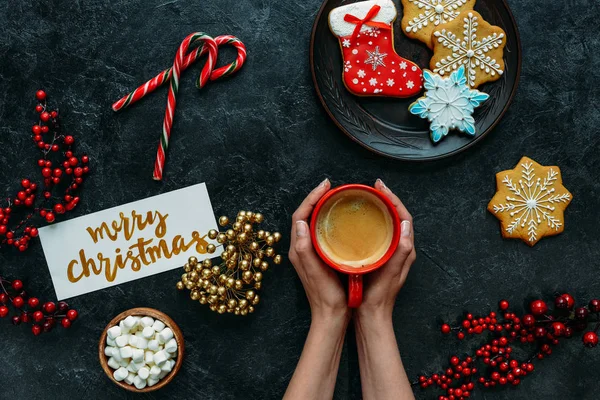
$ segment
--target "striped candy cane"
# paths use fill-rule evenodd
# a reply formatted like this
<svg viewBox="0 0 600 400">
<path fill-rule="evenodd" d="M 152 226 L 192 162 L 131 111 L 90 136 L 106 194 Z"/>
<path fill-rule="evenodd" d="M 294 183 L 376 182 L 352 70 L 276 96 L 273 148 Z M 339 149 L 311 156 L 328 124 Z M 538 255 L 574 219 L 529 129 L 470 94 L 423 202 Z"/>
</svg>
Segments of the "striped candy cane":
<svg viewBox="0 0 600 400">
<path fill-rule="evenodd" d="M 208 58 L 206 63 L 202 70 L 197 84 L 199 88 L 203 87 L 209 79 L 216 63 L 218 46 L 213 38 L 201 32 L 197 32 L 189 35 L 181 44 L 178 51 L 173 65 L 165 114 L 162 131 L 156 157 L 153 176 L 153 180 L 162 180 L 163 172 L 173 121 L 176 102 L 176 96 L 179 86 L 179 80 L 185 58 L 189 47 L 199 42 L 204 42 L 204 46 L 208 48 Z"/>
<path fill-rule="evenodd" d="M 236 37 L 229 35 L 223 35 L 213 39 L 204 33 L 198 32 L 190 35 L 182 42 L 172 68 L 163 71 L 143 85 L 114 103 L 112 107 L 115 112 L 119 111 L 136 102 L 168 81 L 171 82 L 161 138 L 154 167 L 153 179 L 161 181 L 172 127 L 180 74 L 204 54 L 208 53 L 208 59 L 195 85 L 200 89 L 205 86 L 209 79 L 213 81 L 233 74 L 243 66 L 246 58 L 246 49 L 243 43 Z M 236 59 L 230 64 L 213 70 L 216 63 L 218 46 L 232 44 L 238 51 Z M 196 44 L 200 46 L 187 54 L 188 49 Z"/>
<path fill-rule="evenodd" d="M 112 109 L 117 112 L 135 103 L 170 80 L 172 75 L 172 67 L 171 67 L 159 73 L 159 74 L 119 100 L 112 105 Z M 212 81 L 225 77 L 234 73 L 242 67 L 246 58 L 246 47 L 237 37 L 229 35 L 222 35 L 215 38 L 215 42 L 220 46 L 230 44 L 234 46 L 238 52 L 236 60 L 230 64 L 214 70 L 210 77 L 211 82 Z M 198 59 L 208 52 L 207 47 L 202 44 L 200 46 L 187 55 L 182 66 L 182 71 L 186 69 Z"/>
</svg>

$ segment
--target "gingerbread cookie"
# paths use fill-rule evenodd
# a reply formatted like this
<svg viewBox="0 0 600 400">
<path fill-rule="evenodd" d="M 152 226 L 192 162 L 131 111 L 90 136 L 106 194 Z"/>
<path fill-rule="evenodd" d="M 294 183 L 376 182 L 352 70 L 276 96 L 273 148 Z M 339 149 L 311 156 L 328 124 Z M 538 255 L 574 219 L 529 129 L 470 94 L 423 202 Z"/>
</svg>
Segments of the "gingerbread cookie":
<svg viewBox="0 0 600 400">
<path fill-rule="evenodd" d="M 422 90 L 422 71 L 415 63 L 399 56 L 394 50 L 394 34 L 392 25 L 397 15 L 396 7 L 391 0 L 372 0 L 359 2 L 335 8 L 329 13 L 329 25 L 332 32 L 339 40 L 343 58 L 343 81 L 348 90 L 355 95 L 366 96 L 412 97 Z"/>
<path fill-rule="evenodd" d="M 490 25 L 476 11 L 464 11 L 454 20 L 438 27 L 432 34 L 434 54 L 430 62 L 430 68 L 436 73 L 442 75 L 450 73 L 462 65 L 465 65 L 468 82 L 473 89 L 484 83 L 499 80 L 504 71 L 503 51 L 506 43 L 506 33 L 499 27 Z"/>
<path fill-rule="evenodd" d="M 506 238 L 520 238 L 530 246 L 534 246 L 542 237 L 560 234 L 564 229 L 564 212 L 572 199 L 571 193 L 563 185 L 560 170 L 557 166 L 543 166 L 527 157 L 523 157 L 515 169 L 496 173 L 497 192 L 488 205 L 488 210 L 500 220 L 502 236 Z"/>
<path fill-rule="evenodd" d="M 451 73 L 449 77 L 444 78 L 428 70 L 424 70 L 424 79 L 425 95 L 409 106 L 409 111 L 413 114 L 417 115 L 430 121 L 430 131 L 432 142 L 437 143 L 448 134 L 450 129 L 456 129 L 472 136 L 476 134 L 475 121 L 472 115 L 476 107 L 489 98 L 488 94 L 469 88 L 465 74 L 465 66 L 460 66 L 457 70 Z"/>
<path fill-rule="evenodd" d="M 403 30 L 406 35 L 411 38 L 416 39 L 426 44 L 429 48 L 433 49 L 432 32 L 440 25 L 453 20 L 463 11 L 468 10 L 473 10 L 475 0 L 402 0 L 404 15 L 401 24 Z"/>
</svg>

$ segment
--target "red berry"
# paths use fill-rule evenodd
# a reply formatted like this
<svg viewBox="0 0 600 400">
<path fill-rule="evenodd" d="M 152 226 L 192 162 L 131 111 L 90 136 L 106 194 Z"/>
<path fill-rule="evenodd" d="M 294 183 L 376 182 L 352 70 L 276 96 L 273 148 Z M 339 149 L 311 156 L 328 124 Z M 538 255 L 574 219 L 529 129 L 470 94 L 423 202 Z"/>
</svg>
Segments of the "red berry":
<svg viewBox="0 0 600 400">
<path fill-rule="evenodd" d="M 548 310 L 548 308 L 545 302 L 541 300 L 534 300 L 530 305 L 530 309 L 532 314 L 536 316 L 541 316 L 545 314 Z"/>
<path fill-rule="evenodd" d="M 22 281 L 18 280 L 14 280 L 11 285 L 14 290 L 17 291 L 21 291 L 23 287 L 23 285 Z"/>
<path fill-rule="evenodd" d="M 38 307 L 39 307 L 39 302 L 38 298 L 32 297 L 28 299 L 28 304 L 30 308 L 35 309 Z"/>
<path fill-rule="evenodd" d="M 46 99 L 46 94 L 43 90 L 39 90 L 36 92 L 36 96 L 37 100 L 42 101 Z"/>
<path fill-rule="evenodd" d="M 12 299 L 14 307 L 19 308 L 21 308 L 24 304 L 24 300 L 21 296 L 17 296 Z"/>
<path fill-rule="evenodd" d="M 42 173 L 43 177 L 48 178 L 52 175 L 52 173 L 51 169 L 46 167 L 42 169 Z"/>
<path fill-rule="evenodd" d="M 74 321 L 76 320 L 78 316 L 78 312 L 76 310 L 72 309 L 67 312 L 67 317 L 70 321 Z"/>
<path fill-rule="evenodd" d="M 19 325 L 22 321 L 20 316 L 13 316 L 11 321 L 13 325 Z"/>
<path fill-rule="evenodd" d="M 75 157 L 70 157 L 69 162 L 70 165 L 74 167 L 75 166 L 78 164 L 78 159 Z"/>
<path fill-rule="evenodd" d="M 441 328 L 441 332 L 444 334 L 449 334 L 451 331 L 451 327 L 447 324 L 443 324 Z"/>
<path fill-rule="evenodd" d="M 567 299 L 567 309 L 571 310 L 574 306 L 575 302 L 574 298 L 570 294 L 566 293 L 561 295 L 566 301 Z"/>
<path fill-rule="evenodd" d="M 55 215 L 51 212 L 47 212 L 45 218 L 48 223 L 51 223 L 55 221 Z"/>
<path fill-rule="evenodd" d="M 37 228 L 33 227 L 32 227 L 30 232 L 30 236 L 33 237 L 37 237 L 39 233 Z"/>
<path fill-rule="evenodd" d="M 35 108 L 35 111 L 39 113 L 41 113 L 43 110 L 43 106 L 38 104 Z"/>
<path fill-rule="evenodd" d="M 589 303 L 589 310 L 592 312 L 600 312 L 600 300 L 596 299 L 592 299 Z"/>
<path fill-rule="evenodd" d="M 57 152 L 59 150 L 59 146 L 56 144 L 55 144 L 51 146 L 51 150 L 54 152 Z"/>
<path fill-rule="evenodd" d="M 31 329 L 33 334 L 36 336 L 39 336 L 42 332 L 42 328 L 38 325 L 34 324 Z"/>
<path fill-rule="evenodd" d="M 0 318 L 3 318 L 7 316 L 9 312 L 9 311 L 8 307 L 4 306 L 0 306 Z"/>
<path fill-rule="evenodd" d="M 33 313 L 33 320 L 36 322 L 41 322 L 43 320 L 44 316 L 44 315 L 41 310 L 40 312 L 39 310 Z"/>
<path fill-rule="evenodd" d="M 457 335 L 457 337 L 459 340 L 463 340 L 465 338 L 465 334 L 463 332 L 459 332 Z"/>
<path fill-rule="evenodd" d="M 83 155 L 81 159 L 82 163 L 84 163 L 84 164 L 89 162 L 89 157 L 87 155 Z"/>
<path fill-rule="evenodd" d="M 500 310 L 507 310 L 509 307 L 509 302 L 506 300 L 502 300 L 499 302 L 499 306 Z"/>
<path fill-rule="evenodd" d="M 568 302 L 566 298 L 561 295 L 555 298 L 555 305 L 556 309 L 566 310 L 568 307 Z"/>
<path fill-rule="evenodd" d="M 535 323 L 535 318 L 534 316 L 530 314 L 527 314 L 523 316 L 522 321 L 523 325 L 530 327 L 534 325 Z"/>
<path fill-rule="evenodd" d="M 42 133 L 47 133 L 49 131 L 49 127 L 47 126 L 42 126 Z"/>
<path fill-rule="evenodd" d="M 540 326 L 538 327 L 536 327 L 534 333 L 535 331 L 535 335 L 537 338 L 541 338 L 545 337 L 547 332 L 545 328 Z"/>
<path fill-rule="evenodd" d="M 462 326 L 466 329 L 470 328 L 471 324 L 469 320 L 465 320 L 462 322 Z"/>
<path fill-rule="evenodd" d="M 48 314 L 51 314 L 55 312 L 56 311 L 56 307 L 55 303 L 51 302 L 48 302 L 43 305 L 43 307 L 44 311 Z"/>
<path fill-rule="evenodd" d="M 63 205 L 61 204 L 56 204 L 54 207 L 54 211 L 58 214 L 63 214 L 65 213 L 65 209 Z"/>
<path fill-rule="evenodd" d="M 559 337 L 564 335 L 566 327 L 563 322 L 553 322 L 552 325 L 552 331 L 554 336 Z"/>
<path fill-rule="evenodd" d="M 52 330 L 54 323 L 50 321 L 53 321 L 51 320 L 47 320 L 47 321 L 43 323 L 43 331 L 46 332 L 50 332 Z"/>
<path fill-rule="evenodd" d="M 67 145 L 72 145 L 74 142 L 74 137 L 70 135 L 66 135 L 64 139 L 64 143 Z"/>
<path fill-rule="evenodd" d="M 598 336 L 595 332 L 589 331 L 584 334 L 583 338 L 583 342 L 586 347 L 595 347 L 598 343 Z"/>
<path fill-rule="evenodd" d="M 36 124 L 37 125 L 33 125 L 32 129 L 32 133 L 35 135 L 41 135 L 42 131 L 42 127 L 41 126 Z"/>
<path fill-rule="evenodd" d="M 71 325 L 71 321 L 67 318 L 63 318 L 61 321 L 61 325 L 66 329 L 70 327 Z"/>
<path fill-rule="evenodd" d="M 9 299 L 8 295 L 4 293 L 0 293 L 0 304 L 5 304 L 7 303 Z"/>
<path fill-rule="evenodd" d="M 45 122 L 46 122 L 50 119 L 50 115 L 49 113 L 44 111 L 40 115 L 40 119 Z"/>
<path fill-rule="evenodd" d="M 58 311 L 61 313 L 65 313 L 69 310 L 69 306 L 66 302 L 62 301 L 60 301 L 57 306 Z"/>
<path fill-rule="evenodd" d="M 589 314 L 589 311 L 584 307 L 580 307 L 575 310 L 575 318 L 579 320 L 586 320 Z"/>
</svg>

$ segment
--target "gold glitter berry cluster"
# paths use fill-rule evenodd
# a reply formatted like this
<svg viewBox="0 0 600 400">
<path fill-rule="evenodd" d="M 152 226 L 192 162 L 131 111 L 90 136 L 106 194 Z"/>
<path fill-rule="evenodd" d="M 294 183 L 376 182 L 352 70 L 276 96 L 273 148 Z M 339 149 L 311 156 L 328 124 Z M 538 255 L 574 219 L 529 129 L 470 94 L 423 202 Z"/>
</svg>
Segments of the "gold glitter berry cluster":
<svg viewBox="0 0 600 400">
<path fill-rule="evenodd" d="M 235 221 L 230 225 L 229 218 L 223 216 L 219 218 L 219 225 L 224 228 L 223 232 L 212 230 L 208 232 L 208 237 L 216 241 L 223 246 L 223 251 L 220 256 L 221 260 L 218 264 L 209 259 L 200 262 L 194 257 L 190 257 L 184 268 L 185 272 L 176 286 L 178 290 L 190 289 L 190 298 L 203 304 L 209 304 L 210 309 L 220 314 L 231 313 L 238 315 L 246 315 L 253 312 L 260 299 L 257 291 L 261 289 L 263 274 L 269 267 L 269 257 L 274 264 L 281 264 L 282 256 L 275 253 L 274 244 L 280 241 L 282 235 L 278 232 L 273 233 L 263 230 L 255 230 L 255 225 L 261 224 L 264 220 L 263 214 L 246 211 L 239 211 Z M 211 254 L 215 252 L 217 247 L 213 244 L 208 244 L 207 251 Z"/>
</svg>

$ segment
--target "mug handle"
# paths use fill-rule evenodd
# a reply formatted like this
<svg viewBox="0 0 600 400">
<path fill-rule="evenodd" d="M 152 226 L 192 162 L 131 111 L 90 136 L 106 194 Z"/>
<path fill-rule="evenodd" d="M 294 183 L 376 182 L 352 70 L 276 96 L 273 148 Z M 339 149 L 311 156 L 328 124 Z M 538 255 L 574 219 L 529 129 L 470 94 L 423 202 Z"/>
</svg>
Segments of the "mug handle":
<svg viewBox="0 0 600 400">
<path fill-rule="evenodd" d="M 351 308 L 357 308 L 361 305 L 362 301 L 363 293 L 363 280 L 362 275 L 355 274 L 353 275 L 349 275 L 348 284 L 349 282 L 348 299 L 348 306 Z"/>
</svg>

